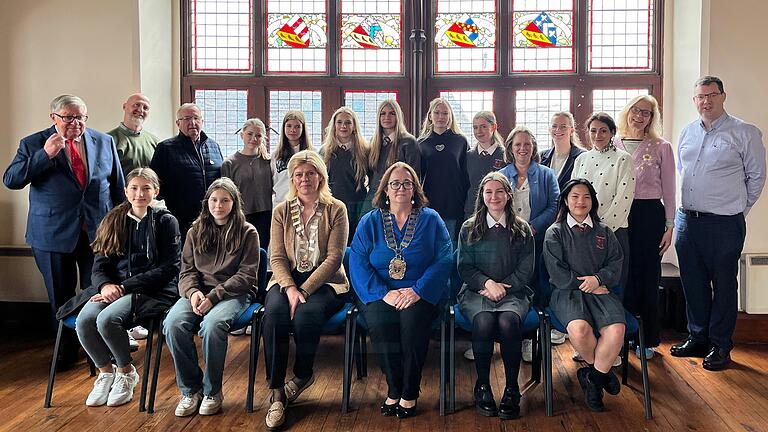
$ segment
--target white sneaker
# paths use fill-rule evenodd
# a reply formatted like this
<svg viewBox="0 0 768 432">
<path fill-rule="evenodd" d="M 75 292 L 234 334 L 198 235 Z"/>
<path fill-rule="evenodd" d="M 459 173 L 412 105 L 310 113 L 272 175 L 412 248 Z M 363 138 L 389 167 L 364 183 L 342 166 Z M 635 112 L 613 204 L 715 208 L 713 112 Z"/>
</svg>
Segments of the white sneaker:
<svg viewBox="0 0 768 432">
<path fill-rule="evenodd" d="M 128 330 L 129 335 L 133 337 L 134 339 L 138 340 L 142 340 L 147 338 L 148 336 L 148 330 L 140 325 Z"/>
<path fill-rule="evenodd" d="M 464 358 L 468 360 L 473 361 L 475 360 L 474 354 L 472 349 L 470 346 L 470 348 L 466 350 L 463 354 Z"/>
<path fill-rule="evenodd" d="M 584 360 L 580 353 L 576 351 L 573 352 L 572 359 L 574 361 L 581 362 L 585 361 Z M 617 356 L 612 366 L 615 367 L 621 366 L 622 362 L 622 360 L 621 356 Z"/>
<path fill-rule="evenodd" d="M 92 391 L 89 394 L 86 400 L 86 405 L 92 407 L 106 405 L 110 391 L 110 390 L 115 380 L 115 373 L 105 373 L 101 372 L 98 375 L 94 383 Z"/>
<path fill-rule="evenodd" d="M 564 343 L 567 338 L 567 334 L 559 331 L 555 329 L 551 329 L 550 339 L 552 344 L 554 345 L 558 345 Z"/>
<path fill-rule="evenodd" d="M 175 416 L 180 417 L 184 417 L 189 416 L 193 414 L 198 411 L 198 406 L 201 402 L 202 396 L 200 392 L 199 392 L 187 397 L 183 395 L 177 406 L 175 410 Z"/>
<path fill-rule="evenodd" d="M 128 333 L 130 350 L 132 352 L 138 351 L 139 348 L 139 344 L 136 339 L 132 336 L 130 332 Z"/>
<path fill-rule="evenodd" d="M 116 372 L 114 382 L 107 401 L 107 406 L 113 407 L 125 404 L 132 400 L 134 390 L 139 380 L 139 376 L 135 368 L 132 365 L 132 372 L 126 373 Z"/>
<path fill-rule="evenodd" d="M 198 413 L 201 415 L 212 415 L 217 413 L 220 411 L 223 401 L 223 396 L 220 391 L 218 394 L 210 396 L 204 396 L 200 405 Z"/>
<path fill-rule="evenodd" d="M 525 362 L 532 362 L 532 340 L 530 339 L 523 339 L 522 344 L 522 360 Z"/>
</svg>

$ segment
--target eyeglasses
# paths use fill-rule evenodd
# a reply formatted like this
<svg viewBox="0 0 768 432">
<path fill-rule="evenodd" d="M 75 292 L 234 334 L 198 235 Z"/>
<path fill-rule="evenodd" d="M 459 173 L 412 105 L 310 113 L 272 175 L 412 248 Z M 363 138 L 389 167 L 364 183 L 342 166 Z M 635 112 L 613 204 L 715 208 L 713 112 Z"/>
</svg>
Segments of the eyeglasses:
<svg viewBox="0 0 768 432">
<path fill-rule="evenodd" d="M 713 93 L 703 94 L 698 94 L 693 97 L 698 101 L 701 101 L 713 99 L 722 94 L 724 93 L 722 92 L 711 92 Z"/>
<path fill-rule="evenodd" d="M 187 117 L 182 117 L 177 120 L 179 121 L 198 121 L 202 120 L 202 118 L 198 116 L 185 116 Z"/>
<path fill-rule="evenodd" d="M 65 115 L 64 116 L 56 113 L 52 113 L 66 123 L 71 123 L 75 121 L 81 122 L 82 123 L 87 122 L 89 116 L 85 115 L 79 115 L 75 116 Z"/>
<path fill-rule="evenodd" d="M 389 187 L 394 190 L 398 190 L 402 188 L 406 190 L 412 190 L 414 187 L 414 183 L 411 181 L 403 181 L 403 182 L 395 180 L 388 183 Z"/>
<path fill-rule="evenodd" d="M 645 118 L 649 118 L 652 116 L 653 112 L 650 110 L 646 110 L 635 107 L 631 107 L 631 111 L 633 114 L 640 115 Z"/>
</svg>

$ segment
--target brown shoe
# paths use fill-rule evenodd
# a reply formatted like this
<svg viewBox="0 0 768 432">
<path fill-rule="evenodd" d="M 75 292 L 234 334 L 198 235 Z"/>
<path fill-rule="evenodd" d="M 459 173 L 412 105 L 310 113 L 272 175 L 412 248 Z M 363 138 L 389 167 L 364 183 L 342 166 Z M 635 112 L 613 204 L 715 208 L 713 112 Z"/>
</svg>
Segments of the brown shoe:
<svg viewBox="0 0 768 432">
<path fill-rule="evenodd" d="M 271 431 L 279 429 L 283 425 L 285 421 L 285 404 L 281 401 L 275 401 L 277 402 L 272 402 L 266 416 L 265 421 L 267 429 Z"/>
<path fill-rule="evenodd" d="M 286 383 L 284 387 L 284 391 L 287 399 L 287 403 L 291 403 L 295 401 L 301 394 L 315 382 L 315 378 L 314 375 L 305 382 L 300 387 L 297 383 L 295 377 L 291 380 Z"/>
</svg>

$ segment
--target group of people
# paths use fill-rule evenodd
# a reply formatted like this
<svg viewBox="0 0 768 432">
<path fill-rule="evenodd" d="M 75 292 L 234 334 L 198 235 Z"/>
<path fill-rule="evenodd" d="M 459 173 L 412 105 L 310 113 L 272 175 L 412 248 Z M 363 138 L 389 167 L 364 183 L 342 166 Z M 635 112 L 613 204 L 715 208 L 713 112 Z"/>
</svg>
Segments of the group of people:
<svg viewBox="0 0 768 432">
<path fill-rule="evenodd" d="M 470 149 L 446 99 L 432 100 L 418 139 L 406 131 L 402 110 L 394 99 L 378 105 L 378 126 L 370 142 L 362 136 L 356 112 L 344 107 L 334 111 L 319 152 L 313 148 L 302 112 L 286 112 L 274 152 L 267 151 L 266 126 L 258 119 L 248 119 L 239 132 L 244 148 L 224 159 L 218 144 L 204 133 L 202 111 L 192 103 L 177 110 L 178 135 L 161 142 L 141 128 L 151 106 L 144 95 L 131 95 L 124 105 L 125 119 L 109 136 L 85 127 L 88 109 L 78 96 L 60 95 L 51 104 L 52 127 L 23 139 L 3 179 L 8 188 L 19 189 L 31 184 L 27 238 L 46 284 L 52 307 L 60 315 L 79 311 L 76 336 L 100 372 L 85 404 L 117 406 L 129 402 L 139 378 L 131 359 L 127 329 L 170 308 L 163 325 L 182 395 L 175 412 L 177 416 L 216 414 L 222 406 L 222 378 L 230 326 L 258 294 L 266 305 L 262 329 L 270 395 L 266 426 L 274 430 L 284 424 L 287 406 L 316 381 L 313 366 L 323 324 L 347 302 L 355 301 L 362 312 L 389 388 L 380 414 L 405 418 L 415 415 L 432 323 L 449 294 L 448 278 L 455 264 L 463 284 L 456 296 L 460 309 L 472 323 L 472 349 L 477 375 L 473 394 L 479 414 L 510 419 L 520 417 L 518 375 L 523 348 L 522 323 L 531 305 L 549 306 L 567 329 L 577 359 L 587 363 L 577 374 L 589 409 L 603 410 L 603 391 L 616 395 L 621 388 L 611 369 L 624 343 L 624 308 L 643 316 L 648 358 L 660 343 L 657 310 L 661 258 L 678 232 L 676 245 L 687 304 L 690 338 L 670 350 L 674 356 L 703 356 L 705 369 L 718 370 L 728 365 L 736 314 L 736 265 L 745 237 L 744 215 L 757 200 L 765 182 L 765 151 L 759 129 L 725 113 L 723 83 L 714 76 L 697 80 L 693 98 L 701 117 L 680 134 L 677 167 L 682 180 L 682 207 L 676 212 L 675 161 L 671 144 L 661 137 L 660 106 L 651 95 L 632 99 L 615 120 L 605 113 L 594 113 L 584 123 L 589 141 L 582 146 L 573 115 L 565 111 L 552 115 L 548 150 L 541 152 L 534 132 L 520 124 L 503 140 L 493 112 L 477 112 L 472 123 L 477 145 Z M 498 406 L 491 390 L 490 369 L 495 341 L 500 343 L 506 386 Z M 268 249 L 271 274 L 266 293 L 256 293 L 260 248 Z M 296 345 L 293 377 L 286 381 L 290 334 Z M 193 334 L 200 334 L 205 367 L 200 369 Z M 73 299 L 78 273 L 84 291 Z M 73 359 L 78 346 L 71 341 L 66 355 Z M 350 244 L 349 270 L 341 264 Z"/>
</svg>

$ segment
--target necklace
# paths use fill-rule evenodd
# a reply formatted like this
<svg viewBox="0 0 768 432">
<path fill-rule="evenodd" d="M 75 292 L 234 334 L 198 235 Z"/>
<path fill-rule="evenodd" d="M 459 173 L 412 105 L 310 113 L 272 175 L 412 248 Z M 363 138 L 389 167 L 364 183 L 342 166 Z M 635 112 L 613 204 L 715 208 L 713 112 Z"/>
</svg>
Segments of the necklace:
<svg viewBox="0 0 768 432">
<path fill-rule="evenodd" d="M 394 215 L 388 210 L 381 210 L 385 239 L 388 247 L 396 254 L 390 261 L 388 268 L 388 273 L 391 278 L 397 280 L 402 280 L 405 276 L 407 264 L 402 254 L 403 250 L 408 247 L 414 236 L 417 221 L 419 213 L 419 209 L 413 209 L 409 215 L 403 237 L 399 245 L 396 244 L 394 230 Z"/>
<path fill-rule="evenodd" d="M 316 204 L 315 213 L 310 219 L 308 229 L 309 233 L 306 232 L 305 227 L 301 220 L 301 208 L 298 198 L 296 198 L 290 202 L 290 209 L 292 221 L 299 247 L 299 252 L 297 258 L 297 270 L 302 273 L 310 272 L 314 267 L 311 258 L 316 247 L 317 239 L 317 234 L 320 218 L 322 215 L 323 207 L 321 203 Z"/>
</svg>

